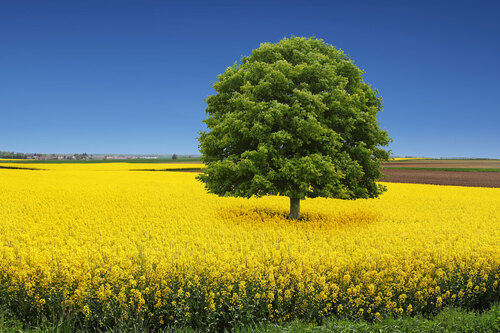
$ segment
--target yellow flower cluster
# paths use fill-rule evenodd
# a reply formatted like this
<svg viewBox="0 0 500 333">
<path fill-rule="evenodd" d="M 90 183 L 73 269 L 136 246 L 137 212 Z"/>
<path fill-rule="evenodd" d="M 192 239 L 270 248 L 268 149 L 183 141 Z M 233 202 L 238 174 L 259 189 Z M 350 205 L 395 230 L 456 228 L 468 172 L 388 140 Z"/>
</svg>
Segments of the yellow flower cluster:
<svg viewBox="0 0 500 333">
<path fill-rule="evenodd" d="M 153 327 L 176 324 L 210 327 L 239 318 L 266 318 L 277 322 L 294 318 L 317 319 L 333 315 L 342 315 L 375 319 L 389 314 L 396 315 L 435 311 L 448 304 L 478 307 L 498 298 L 500 266 L 500 189 L 406 184 L 386 184 L 389 190 L 378 199 L 347 201 L 319 198 L 302 201 L 303 221 L 287 220 L 288 197 L 267 197 L 256 199 L 222 198 L 207 194 L 193 173 L 128 171 L 134 169 L 192 168 L 194 164 L 174 165 L 112 163 L 108 164 L 36 164 L 41 170 L 0 169 L 0 291 L 13 299 L 22 300 L 36 312 L 65 311 L 100 325 L 112 325 L 113 321 L 140 318 Z"/>
</svg>

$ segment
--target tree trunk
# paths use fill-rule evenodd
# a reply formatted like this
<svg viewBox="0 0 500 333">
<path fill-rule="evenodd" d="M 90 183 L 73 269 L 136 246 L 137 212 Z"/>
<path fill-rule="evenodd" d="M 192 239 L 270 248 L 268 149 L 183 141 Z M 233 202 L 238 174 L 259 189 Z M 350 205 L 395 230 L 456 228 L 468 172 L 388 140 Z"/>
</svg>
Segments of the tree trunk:
<svg viewBox="0 0 500 333">
<path fill-rule="evenodd" d="M 300 199 L 290 198 L 290 218 L 293 219 L 300 219 Z"/>
</svg>

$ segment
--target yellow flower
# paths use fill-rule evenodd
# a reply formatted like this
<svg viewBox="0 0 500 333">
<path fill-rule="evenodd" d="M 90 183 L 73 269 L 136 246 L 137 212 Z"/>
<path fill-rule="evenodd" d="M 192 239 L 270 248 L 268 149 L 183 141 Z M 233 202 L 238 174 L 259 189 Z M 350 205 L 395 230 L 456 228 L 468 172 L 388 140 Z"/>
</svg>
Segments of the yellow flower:
<svg viewBox="0 0 500 333">
<path fill-rule="evenodd" d="M 85 305 L 82 310 L 82 313 L 87 317 L 89 317 L 91 311 L 90 310 L 88 306 L 89 305 Z"/>
</svg>

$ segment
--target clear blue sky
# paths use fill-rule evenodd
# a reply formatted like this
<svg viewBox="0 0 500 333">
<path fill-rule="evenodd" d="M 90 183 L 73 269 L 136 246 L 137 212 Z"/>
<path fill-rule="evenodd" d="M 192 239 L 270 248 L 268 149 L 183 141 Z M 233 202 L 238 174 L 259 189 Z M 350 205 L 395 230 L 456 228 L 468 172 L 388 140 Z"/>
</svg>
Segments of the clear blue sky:
<svg viewBox="0 0 500 333">
<path fill-rule="evenodd" d="M 384 110 L 379 117 L 381 127 L 386 128 L 394 140 L 390 147 L 395 155 L 442 157 L 462 156 L 500 158 L 500 26 L 498 18 L 500 7 L 495 1 L 296 1 L 104 1 L 46 1 L 2 0 L 0 4 L 0 150 L 49 153 L 166 153 L 189 154 L 198 153 L 197 133 L 204 128 L 205 98 L 214 92 L 211 86 L 217 75 L 263 42 L 276 42 L 288 36 L 315 36 L 345 51 L 366 74 L 364 80 L 378 89 L 384 100 Z"/>
</svg>

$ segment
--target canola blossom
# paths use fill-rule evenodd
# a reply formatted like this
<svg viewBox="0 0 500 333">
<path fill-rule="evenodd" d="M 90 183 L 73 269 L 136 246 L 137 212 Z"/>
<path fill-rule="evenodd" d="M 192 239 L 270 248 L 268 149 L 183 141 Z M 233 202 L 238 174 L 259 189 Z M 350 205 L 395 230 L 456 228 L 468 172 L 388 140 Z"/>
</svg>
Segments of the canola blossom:
<svg viewBox="0 0 500 333">
<path fill-rule="evenodd" d="M 238 319 L 281 321 L 297 318 L 316 320 L 331 316 L 348 316 L 375 320 L 384 316 L 435 312 L 447 305 L 481 308 L 499 300 L 500 256 L 500 189 L 387 183 L 388 191 L 379 198 L 348 201 L 319 198 L 304 200 L 302 204 L 303 220 L 295 221 L 287 219 L 288 198 L 271 196 L 257 199 L 223 198 L 207 194 L 193 173 L 173 172 L 129 171 L 135 169 L 193 168 L 193 164 L 113 164 L 37 164 L 29 165 L 42 170 L 0 169 L 0 294 L 27 314 L 50 316 L 53 312 L 70 313 L 89 325 L 112 327 L 118 321 L 142 321 L 152 328 L 180 325 L 215 329 Z"/>
</svg>

